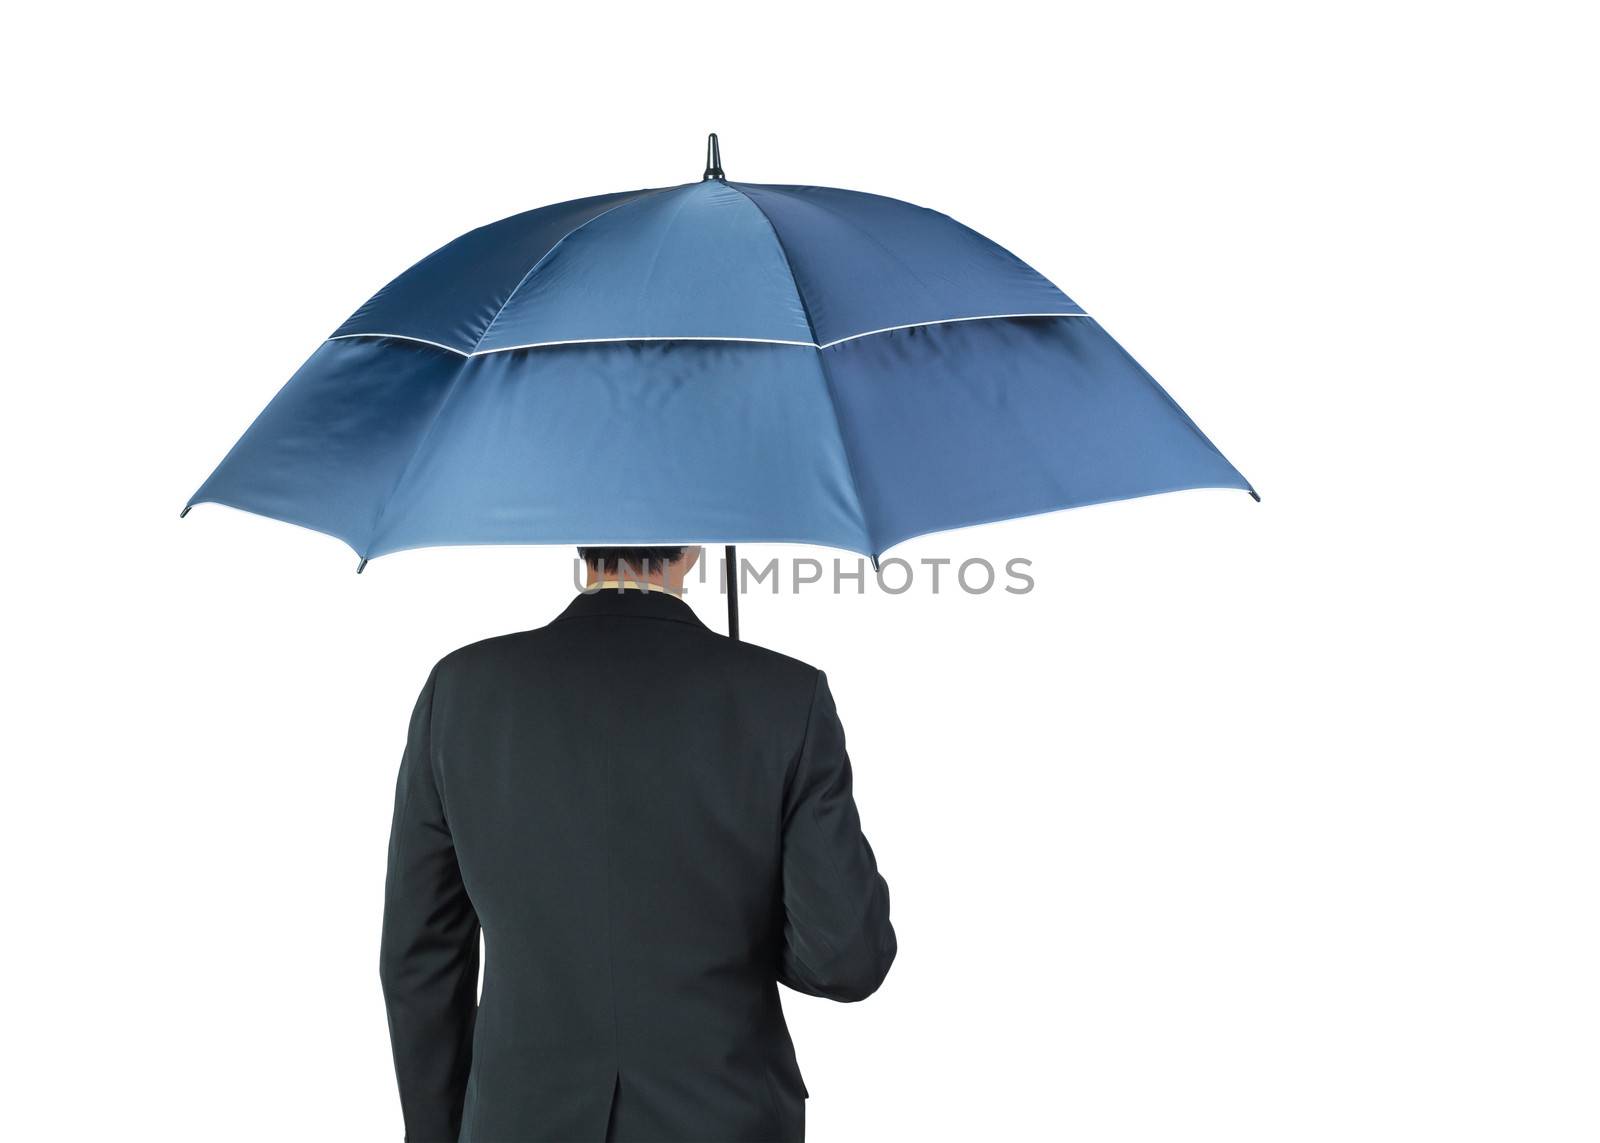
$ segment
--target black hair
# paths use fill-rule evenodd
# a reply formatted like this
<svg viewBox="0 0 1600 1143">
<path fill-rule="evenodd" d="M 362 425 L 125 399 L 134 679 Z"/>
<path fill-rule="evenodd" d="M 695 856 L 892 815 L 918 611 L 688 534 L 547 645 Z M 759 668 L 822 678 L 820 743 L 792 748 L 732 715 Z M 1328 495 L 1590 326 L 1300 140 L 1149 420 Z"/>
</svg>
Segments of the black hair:
<svg viewBox="0 0 1600 1143">
<path fill-rule="evenodd" d="M 646 575 L 652 570 L 664 569 L 666 565 L 681 559 L 687 550 L 687 546 L 607 547 L 579 546 L 578 551 L 580 556 L 586 563 L 602 572 L 616 575 L 627 574 L 638 576 Z"/>
</svg>

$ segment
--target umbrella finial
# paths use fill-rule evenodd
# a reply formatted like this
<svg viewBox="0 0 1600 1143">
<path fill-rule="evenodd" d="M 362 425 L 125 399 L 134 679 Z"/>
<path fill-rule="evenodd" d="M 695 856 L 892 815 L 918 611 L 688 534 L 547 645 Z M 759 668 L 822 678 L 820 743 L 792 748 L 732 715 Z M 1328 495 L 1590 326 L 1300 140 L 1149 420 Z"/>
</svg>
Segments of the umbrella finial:
<svg viewBox="0 0 1600 1143">
<path fill-rule="evenodd" d="M 719 180 L 725 180 L 724 173 L 721 166 L 719 142 L 716 134 L 712 133 L 708 135 L 707 148 L 707 164 L 703 176 L 702 181 L 714 179 Z"/>
</svg>

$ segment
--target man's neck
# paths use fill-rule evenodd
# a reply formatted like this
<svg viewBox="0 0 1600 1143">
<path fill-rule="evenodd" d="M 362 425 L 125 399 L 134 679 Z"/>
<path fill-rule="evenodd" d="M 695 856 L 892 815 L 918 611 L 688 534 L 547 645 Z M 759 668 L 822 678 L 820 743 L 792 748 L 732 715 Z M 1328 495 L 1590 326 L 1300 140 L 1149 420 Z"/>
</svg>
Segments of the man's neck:
<svg viewBox="0 0 1600 1143">
<path fill-rule="evenodd" d="M 681 578 L 674 580 L 665 579 L 659 573 L 644 577 L 610 573 L 602 573 L 591 570 L 585 588 L 586 592 L 609 589 L 622 590 L 645 590 L 659 592 L 679 597 L 683 596 L 683 586 Z"/>
</svg>

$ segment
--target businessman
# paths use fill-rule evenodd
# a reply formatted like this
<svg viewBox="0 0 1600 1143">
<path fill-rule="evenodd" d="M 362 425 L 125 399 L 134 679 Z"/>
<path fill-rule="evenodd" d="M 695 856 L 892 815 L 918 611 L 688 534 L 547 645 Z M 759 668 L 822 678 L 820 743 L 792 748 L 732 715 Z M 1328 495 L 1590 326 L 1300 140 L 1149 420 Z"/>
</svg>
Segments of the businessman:
<svg viewBox="0 0 1600 1143">
<path fill-rule="evenodd" d="M 887 889 L 859 823 L 843 732 L 824 674 L 793 659 L 712 633 L 680 598 L 695 548 L 583 548 L 590 585 L 548 626 L 458 649 L 434 667 L 416 706 L 400 771 L 389 853 L 380 968 L 409 1143 L 619 1140 L 783 1141 L 804 1139 L 804 1090 L 775 984 L 840 1001 L 861 1000 L 879 988 L 897 952 Z M 481 1001 L 478 992 L 480 930 L 486 952 Z"/>
</svg>

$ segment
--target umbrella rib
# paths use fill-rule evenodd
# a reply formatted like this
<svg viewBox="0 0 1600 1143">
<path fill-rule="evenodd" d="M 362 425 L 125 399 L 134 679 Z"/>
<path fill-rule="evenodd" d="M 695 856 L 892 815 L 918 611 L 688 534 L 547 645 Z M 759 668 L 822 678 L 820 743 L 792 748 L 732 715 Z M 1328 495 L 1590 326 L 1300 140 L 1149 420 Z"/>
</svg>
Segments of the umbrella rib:
<svg viewBox="0 0 1600 1143">
<path fill-rule="evenodd" d="M 482 344 L 488 333 L 509 304 L 520 290 L 568 239 L 594 222 L 625 206 L 649 197 L 679 188 L 669 187 L 645 191 L 624 200 L 589 218 L 565 233 L 555 242 L 544 253 L 516 284 L 482 331 L 468 356 L 475 356 L 480 352 Z"/>
<path fill-rule="evenodd" d="M 659 188 L 635 195 L 601 212 L 568 231 L 549 248 L 522 277 L 485 326 L 475 343 L 473 352 L 462 354 L 464 359 L 457 368 L 439 401 L 427 426 L 420 435 L 411 453 L 385 498 L 374 520 L 372 528 L 361 555 L 364 561 L 370 558 L 372 545 L 378 539 L 394 498 L 415 466 L 458 387 L 463 375 L 494 323 L 519 290 L 567 239 L 592 222 L 627 204 L 672 188 Z M 416 342 L 423 339 L 407 338 Z"/>
<path fill-rule="evenodd" d="M 753 198 L 732 184 L 725 184 L 740 194 L 766 222 L 771 231 L 789 276 L 816 353 L 816 360 L 835 425 L 850 484 L 870 548 L 877 548 L 873 536 L 873 527 L 856 473 L 856 468 L 842 424 L 832 382 L 824 357 L 825 350 L 817 341 L 818 336 L 808 305 L 794 273 L 793 266 L 781 236 L 767 214 Z M 876 562 L 877 554 L 875 549 L 870 555 Z"/>
</svg>

